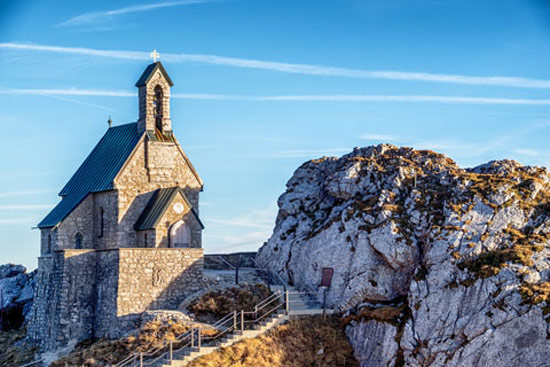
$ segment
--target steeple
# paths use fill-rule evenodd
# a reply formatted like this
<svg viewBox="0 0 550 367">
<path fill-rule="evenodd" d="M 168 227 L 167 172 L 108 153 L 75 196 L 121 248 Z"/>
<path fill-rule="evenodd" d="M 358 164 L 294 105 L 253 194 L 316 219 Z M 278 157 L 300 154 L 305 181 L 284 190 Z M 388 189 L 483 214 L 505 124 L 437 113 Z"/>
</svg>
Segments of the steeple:
<svg viewBox="0 0 550 367">
<path fill-rule="evenodd" d="M 172 129 L 170 115 L 170 88 L 174 85 L 160 61 L 157 61 L 147 66 L 147 67 L 137 82 L 139 105 L 139 118 L 137 126 L 139 135 L 147 130 L 152 132 L 156 135 L 171 135 Z M 159 56 L 156 53 L 155 58 Z"/>
</svg>

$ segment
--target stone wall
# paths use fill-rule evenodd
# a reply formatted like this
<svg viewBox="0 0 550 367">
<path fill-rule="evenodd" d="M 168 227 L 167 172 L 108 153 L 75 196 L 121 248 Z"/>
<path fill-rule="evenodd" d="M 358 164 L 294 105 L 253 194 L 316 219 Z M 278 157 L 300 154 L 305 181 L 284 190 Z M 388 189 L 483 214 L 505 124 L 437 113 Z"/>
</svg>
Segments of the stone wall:
<svg viewBox="0 0 550 367">
<path fill-rule="evenodd" d="M 176 144 L 169 142 L 155 142 L 149 141 L 140 144 L 115 181 L 119 196 L 118 201 L 118 238 L 117 243 L 122 247 L 141 247 L 143 243 L 143 237 L 139 242 L 134 230 L 134 225 L 154 193 L 158 188 L 168 188 L 178 186 L 184 188 L 185 192 L 194 208 L 198 209 L 199 202 L 198 198 L 201 186 Z M 201 235 L 195 227 L 194 232 L 199 244 Z"/>
<path fill-rule="evenodd" d="M 112 190 L 112 191 L 101 192 L 92 194 L 93 196 L 93 226 L 94 230 L 93 237 L 93 249 L 108 249 L 113 247 L 113 244 L 117 243 L 118 207 L 118 196 L 116 191 Z M 103 213 L 103 227 L 102 224 L 102 211 Z"/>
<path fill-rule="evenodd" d="M 141 314 L 144 310 L 176 309 L 188 290 L 199 289 L 203 276 L 203 249 L 131 248 L 133 249 L 120 249 L 120 276 L 118 290 L 118 310 L 117 315 L 121 317 Z"/>
<path fill-rule="evenodd" d="M 57 251 L 51 256 L 39 258 L 38 278 L 28 333 L 29 338 L 39 342 L 43 350 L 54 350 L 63 346 L 94 337 L 98 338 L 102 337 L 117 338 L 136 327 L 142 312 L 149 310 L 175 309 L 189 292 L 199 288 L 203 277 L 203 249 L 193 249 L 123 248 L 110 250 L 67 250 Z"/>
<path fill-rule="evenodd" d="M 163 132 L 171 131 L 170 108 L 170 87 L 160 70 L 157 70 L 146 85 L 141 86 L 138 90 L 139 108 L 138 130 L 140 133 L 146 130 L 155 130 L 155 112 L 153 102 L 155 95 L 154 89 L 158 84 L 162 89 L 163 93 L 162 104 L 162 109 L 163 121 L 162 128 Z"/>
<path fill-rule="evenodd" d="M 96 252 L 92 250 L 66 250 L 55 252 L 53 256 L 39 258 L 38 277 L 28 334 L 30 338 L 39 342 L 42 349 L 47 350 L 52 350 L 69 343 L 87 339 L 93 336 L 93 325 L 95 318 L 95 306 Z"/>
<path fill-rule="evenodd" d="M 156 247 L 164 247 L 166 248 L 171 246 L 171 231 L 173 224 L 181 220 L 189 227 L 191 234 L 191 240 L 190 245 L 194 248 L 201 248 L 201 235 L 202 227 L 191 211 L 191 209 L 179 193 L 172 201 L 164 214 L 159 221 L 155 233 Z M 185 208 L 183 213 L 176 213 L 172 207 L 177 203 L 181 203 Z"/>
<path fill-rule="evenodd" d="M 57 229 L 57 243 L 56 250 L 73 249 L 75 248 L 75 239 L 78 232 L 83 236 L 82 241 L 82 248 L 92 249 L 94 245 L 94 239 L 93 214 L 94 204 L 93 195 L 88 195 L 60 224 Z"/>
</svg>

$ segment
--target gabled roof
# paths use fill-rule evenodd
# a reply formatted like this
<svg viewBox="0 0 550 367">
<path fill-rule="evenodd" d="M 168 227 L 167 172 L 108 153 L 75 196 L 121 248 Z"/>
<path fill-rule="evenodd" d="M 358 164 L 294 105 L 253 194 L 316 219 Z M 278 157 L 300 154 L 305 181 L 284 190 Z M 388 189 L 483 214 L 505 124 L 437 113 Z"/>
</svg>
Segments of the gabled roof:
<svg viewBox="0 0 550 367">
<path fill-rule="evenodd" d="M 134 230 L 143 230 L 154 229 L 164 214 L 178 192 L 190 208 L 193 215 L 204 230 L 204 226 L 200 220 L 197 213 L 186 196 L 184 191 L 179 187 L 174 187 L 172 188 L 167 188 L 159 189 L 155 192 L 144 210 L 134 226 Z"/>
<path fill-rule="evenodd" d="M 159 69 L 168 83 L 171 88 L 173 85 L 173 83 L 167 73 L 160 61 L 151 64 L 147 66 L 147 67 L 135 85 L 137 87 L 139 87 L 146 84 L 150 79 L 156 70 Z"/>
<path fill-rule="evenodd" d="M 51 227 L 55 226 L 69 215 L 85 198 L 89 193 L 105 191 L 113 189 L 113 183 L 114 179 L 140 140 L 140 136 L 137 131 L 137 123 L 131 123 L 109 128 L 105 134 L 75 173 L 61 191 L 59 195 L 63 197 L 61 202 L 38 224 L 39 228 Z"/>
</svg>

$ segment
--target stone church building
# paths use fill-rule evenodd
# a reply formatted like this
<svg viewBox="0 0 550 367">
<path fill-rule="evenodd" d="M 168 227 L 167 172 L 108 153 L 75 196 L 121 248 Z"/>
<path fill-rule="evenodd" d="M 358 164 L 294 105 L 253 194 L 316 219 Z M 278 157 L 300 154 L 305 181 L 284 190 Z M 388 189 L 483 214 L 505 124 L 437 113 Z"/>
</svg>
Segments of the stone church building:
<svg viewBox="0 0 550 367">
<path fill-rule="evenodd" d="M 41 240 L 37 286 L 28 335 L 39 342 L 43 350 L 55 350 L 68 344 L 94 337 L 117 337 L 134 327 L 143 311 L 158 309 L 175 309 L 187 292 L 200 287 L 203 269 L 203 251 L 201 247 L 201 233 L 203 226 L 199 218 L 199 194 L 203 188 L 203 182 L 173 134 L 170 113 L 170 89 L 173 84 L 162 64 L 156 61 L 147 67 L 137 82 L 139 107 L 139 118 L 137 122 L 116 126 L 111 125 L 95 147 L 60 192 L 61 200 L 39 224 Z"/>
</svg>

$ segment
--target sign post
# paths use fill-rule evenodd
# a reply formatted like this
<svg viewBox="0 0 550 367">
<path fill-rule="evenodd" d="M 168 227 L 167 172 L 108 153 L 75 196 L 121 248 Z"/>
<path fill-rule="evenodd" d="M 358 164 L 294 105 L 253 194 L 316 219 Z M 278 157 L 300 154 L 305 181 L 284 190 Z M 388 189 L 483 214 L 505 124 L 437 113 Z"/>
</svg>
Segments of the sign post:
<svg viewBox="0 0 550 367">
<path fill-rule="evenodd" d="M 323 269 L 322 267 L 322 276 L 321 283 L 319 287 L 323 292 L 323 300 L 322 304 L 323 312 L 323 321 L 325 320 L 326 310 L 326 293 L 329 288 L 330 288 L 334 270 L 333 268 L 324 267 Z"/>
</svg>

